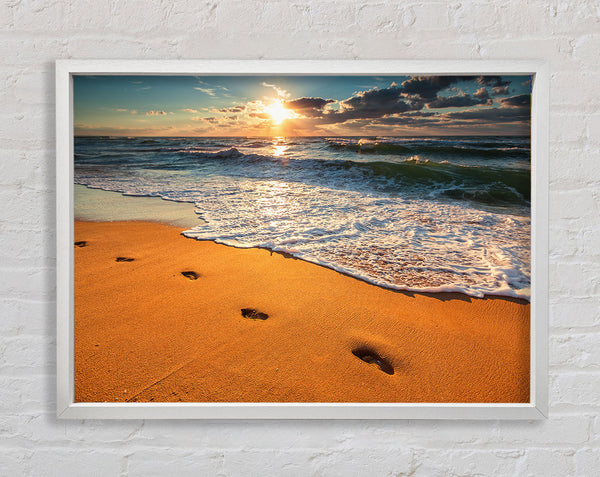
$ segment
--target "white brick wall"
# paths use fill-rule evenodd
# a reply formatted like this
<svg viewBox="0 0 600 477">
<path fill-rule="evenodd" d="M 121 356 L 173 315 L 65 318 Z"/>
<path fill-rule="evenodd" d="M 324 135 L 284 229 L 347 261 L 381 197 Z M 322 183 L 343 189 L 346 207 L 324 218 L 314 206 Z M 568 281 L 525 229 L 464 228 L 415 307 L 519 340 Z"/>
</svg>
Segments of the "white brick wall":
<svg viewBox="0 0 600 477">
<path fill-rule="evenodd" d="M 597 0 L 465 0 L 459 1 L 313 0 L 132 1 L 118 0 L 3 0 L 0 5 L 0 202 L 0 438 L 0 476 L 220 475 L 413 476 L 522 475 L 541 476 L 600 475 L 600 134 L 600 5 Z M 59 58 L 385 58 L 408 59 L 421 58 L 548 59 L 552 70 L 550 156 L 550 420 L 539 422 L 412 422 L 267 422 L 57 421 L 54 417 L 55 400 L 54 107 L 53 61 Z"/>
</svg>

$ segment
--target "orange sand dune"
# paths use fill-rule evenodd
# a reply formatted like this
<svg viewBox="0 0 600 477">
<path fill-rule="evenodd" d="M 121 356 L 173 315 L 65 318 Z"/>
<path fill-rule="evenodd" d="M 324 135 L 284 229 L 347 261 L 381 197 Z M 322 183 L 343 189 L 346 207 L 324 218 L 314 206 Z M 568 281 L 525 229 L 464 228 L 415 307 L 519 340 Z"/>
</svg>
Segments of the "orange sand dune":
<svg viewBox="0 0 600 477">
<path fill-rule="evenodd" d="M 146 222 L 77 222 L 75 226 L 75 242 L 86 241 L 75 249 L 75 399 L 79 402 L 109 401 L 266 402 L 529 402 L 529 303 L 519 300 L 499 298 L 474 299 L 461 294 L 430 294 L 402 293 L 386 290 L 309 263 L 259 249 L 240 249 L 184 238 L 176 227 Z"/>
</svg>

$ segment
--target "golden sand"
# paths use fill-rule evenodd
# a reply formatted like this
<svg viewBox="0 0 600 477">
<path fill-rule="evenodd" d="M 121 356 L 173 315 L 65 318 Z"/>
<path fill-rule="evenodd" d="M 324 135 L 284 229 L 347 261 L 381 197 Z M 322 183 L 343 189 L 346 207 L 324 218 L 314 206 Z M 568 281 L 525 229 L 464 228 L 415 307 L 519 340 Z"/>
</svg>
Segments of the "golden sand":
<svg viewBox="0 0 600 477">
<path fill-rule="evenodd" d="M 177 227 L 147 222 L 75 222 L 75 246 L 75 401 L 80 402 L 112 401 L 203 402 L 529 402 L 529 304 L 525 301 L 498 297 L 479 299 L 456 293 L 403 293 L 387 290 L 319 266 L 260 249 L 240 249 L 184 238 Z"/>
</svg>

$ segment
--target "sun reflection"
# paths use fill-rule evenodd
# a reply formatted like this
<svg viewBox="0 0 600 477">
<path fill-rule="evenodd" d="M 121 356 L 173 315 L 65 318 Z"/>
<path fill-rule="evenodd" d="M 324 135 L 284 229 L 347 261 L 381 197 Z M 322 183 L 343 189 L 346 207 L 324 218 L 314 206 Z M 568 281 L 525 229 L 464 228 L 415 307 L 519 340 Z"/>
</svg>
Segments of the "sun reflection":
<svg viewBox="0 0 600 477">
<path fill-rule="evenodd" d="M 281 137 L 275 137 L 274 136 L 272 145 L 273 151 L 273 156 L 279 158 L 285 155 L 286 151 L 288 150 L 289 146 L 285 144 L 285 138 Z"/>
<path fill-rule="evenodd" d="M 273 148 L 274 148 L 273 155 L 276 157 L 280 157 L 284 155 L 288 148 L 288 146 L 284 145 L 274 145 Z"/>
</svg>

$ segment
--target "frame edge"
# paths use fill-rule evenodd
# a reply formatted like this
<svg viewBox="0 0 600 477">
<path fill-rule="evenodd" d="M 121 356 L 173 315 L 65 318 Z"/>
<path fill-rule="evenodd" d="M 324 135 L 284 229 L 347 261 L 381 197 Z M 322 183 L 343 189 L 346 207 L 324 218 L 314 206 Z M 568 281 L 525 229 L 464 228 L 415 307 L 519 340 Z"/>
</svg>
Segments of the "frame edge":
<svg viewBox="0 0 600 477">
<path fill-rule="evenodd" d="M 57 419 L 184 419 L 412 419 L 544 419 L 548 417 L 548 152 L 549 68 L 547 62 L 539 60 L 345 60 L 338 61 L 288 60 L 57 60 L 55 64 L 56 90 L 56 243 L 57 382 Z M 536 200 L 532 207 L 532 243 L 536 244 L 532 254 L 532 268 L 536 280 L 532 285 L 530 403 L 521 405 L 510 404 L 494 405 L 490 404 L 418 403 L 374 406 L 367 403 L 347 403 L 341 408 L 330 403 L 296 405 L 292 404 L 222 403 L 212 405 L 204 403 L 186 403 L 190 406 L 146 404 L 74 403 L 73 289 L 73 211 L 73 166 L 72 162 L 73 134 L 72 74 L 194 74 L 201 67 L 207 68 L 207 74 L 320 74 L 358 74 L 377 70 L 375 74 L 397 73 L 408 65 L 406 73 L 411 74 L 529 74 L 535 75 L 532 93 L 532 156 L 535 160 L 535 168 L 532 160 L 532 195 Z M 435 63 L 437 71 L 426 73 Z"/>
</svg>

